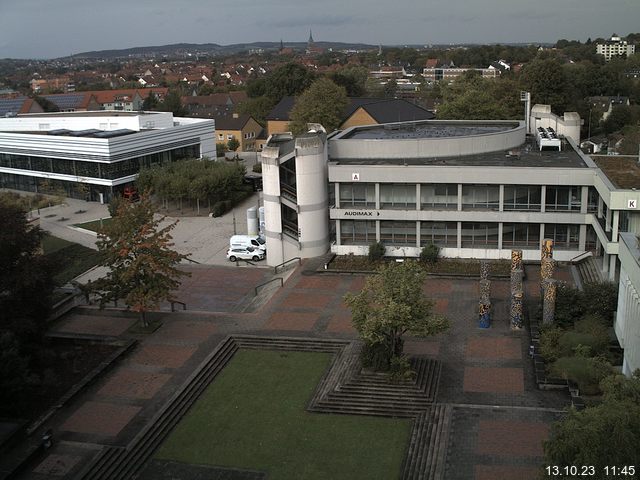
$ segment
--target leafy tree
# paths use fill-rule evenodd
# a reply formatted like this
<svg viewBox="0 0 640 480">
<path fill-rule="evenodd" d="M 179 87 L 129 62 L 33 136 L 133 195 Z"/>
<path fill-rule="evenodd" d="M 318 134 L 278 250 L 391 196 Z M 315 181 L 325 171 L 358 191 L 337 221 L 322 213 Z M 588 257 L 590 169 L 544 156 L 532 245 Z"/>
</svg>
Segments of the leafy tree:
<svg viewBox="0 0 640 480">
<path fill-rule="evenodd" d="M 391 263 L 380 268 L 379 274 L 368 277 L 362 290 L 356 294 L 350 293 L 345 296 L 345 302 L 351 308 L 353 324 L 365 342 L 363 359 L 367 359 L 372 350 L 379 357 L 373 366 L 378 369 L 386 370 L 390 367 L 394 358 L 402 357 L 404 335 L 409 334 L 421 337 L 435 335 L 446 330 L 449 324 L 446 318 L 432 313 L 434 303 L 426 299 L 423 292 L 423 283 L 427 275 L 417 262 L 407 261 L 400 263 Z"/>
<path fill-rule="evenodd" d="M 383 86 L 384 96 L 386 98 L 393 98 L 396 96 L 397 88 L 398 88 L 396 80 L 392 79 L 391 79 Z"/>
<path fill-rule="evenodd" d="M 218 157 L 222 157 L 227 150 L 227 146 L 223 143 L 216 143 L 216 156 Z"/>
<path fill-rule="evenodd" d="M 384 246 L 383 242 L 374 242 L 369 246 L 368 255 L 369 260 L 374 262 L 377 261 L 382 260 L 385 254 L 386 250 L 385 246 Z"/>
<path fill-rule="evenodd" d="M 579 412 L 572 408 L 566 417 L 552 426 L 551 437 L 545 444 L 545 463 L 549 465 L 594 465 L 597 475 L 589 478 L 612 478 L 605 476 L 604 467 L 614 465 L 638 465 L 640 461 L 640 450 L 636 447 L 640 441 L 640 381 L 637 371 L 631 379 L 620 376 L 609 377 L 600 382 L 604 392 L 603 403 Z M 556 478 L 574 478 L 560 476 Z"/>
<path fill-rule="evenodd" d="M 312 84 L 296 101 L 290 115 L 290 127 L 294 133 L 299 134 L 306 131 L 306 123 L 321 123 L 325 129 L 330 132 L 338 128 L 342 120 L 348 101 L 345 89 L 337 85 L 327 78 L 321 78 Z"/>
<path fill-rule="evenodd" d="M 182 106 L 180 95 L 176 90 L 170 90 L 165 97 L 164 100 L 160 106 L 161 111 L 172 112 L 174 116 L 186 116 L 188 113 L 186 109 Z"/>
<path fill-rule="evenodd" d="M 533 103 L 547 104 L 551 106 L 554 111 L 562 114 L 566 108 L 570 89 L 565 72 L 559 60 L 552 58 L 538 58 L 526 64 L 522 71 L 521 78 L 522 83 L 525 89 L 531 92 Z"/>
<path fill-rule="evenodd" d="M 275 104 L 271 98 L 264 96 L 260 97 L 250 98 L 238 105 L 237 109 L 238 113 L 250 115 L 259 123 L 263 126 L 266 125 L 266 117 L 273 108 Z"/>
<path fill-rule="evenodd" d="M 141 107 L 143 111 L 150 111 L 157 110 L 159 103 L 156 95 L 152 92 L 150 92 L 146 98 L 144 100 Z"/>
<path fill-rule="evenodd" d="M 240 146 L 240 142 L 235 138 L 231 138 L 227 143 L 227 148 L 231 151 L 235 152 Z"/>
<path fill-rule="evenodd" d="M 164 218 L 154 218 L 154 212 L 149 196 L 144 194 L 138 203 L 123 202 L 119 205 L 117 213 L 113 220 L 99 231 L 97 245 L 102 257 L 101 264 L 109 269 L 106 276 L 94 283 L 94 288 L 100 299 L 101 306 L 110 301 L 121 299 L 134 311 L 139 313 L 143 324 L 147 325 L 145 313 L 158 306 L 160 302 L 173 299 L 171 292 L 178 288 L 180 284 L 179 276 L 190 275 L 178 269 L 177 265 L 188 256 L 174 252 L 170 233 L 177 222 L 161 227 L 160 225 Z"/>
<path fill-rule="evenodd" d="M 288 63 L 277 68 L 269 75 L 265 79 L 264 94 L 276 103 L 280 101 L 285 96 L 296 96 L 309 88 L 316 78 L 316 75 L 305 67 L 296 63 Z"/>
<path fill-rule="evenodd" d="M 640 120 L 640 108 L 636 105 L 629 106 L 618 106 L 614 107 L 611 113 L 603 123 L 603 129 L 606 134 L 612 133 L 622 129 L 626 126 L 637 124 Z"/>
<path fill-rule="evenodd" d="M 368 70 L 365 66 L 353 65 L 342 68 L 331 75 L 330 78 L 333 82 L 340 86 L 344 87 L 349 97 L 360 97 L 366 95 L 366 83 L 368 76 Z"/>
<path fill-rule="evenodd" d="M 53 290 L 52 270 L 47 260 L 40 252 L 43 231 L 39 228 L 28 224 L 24 209 L 0 200 L 0 273 L 0 331 L 10 331 L 21 344 L 32 344 L 40 341 L 50 306 L 50 297 Z"/>
<path fill-rule="evenodd" d="M 438 262 L 439 252 L 440 248 L 436 245 L 431 243 L 422 248 L 420 254 L 420 259 L 423 263 L 432 264 Z"/>
</svg>

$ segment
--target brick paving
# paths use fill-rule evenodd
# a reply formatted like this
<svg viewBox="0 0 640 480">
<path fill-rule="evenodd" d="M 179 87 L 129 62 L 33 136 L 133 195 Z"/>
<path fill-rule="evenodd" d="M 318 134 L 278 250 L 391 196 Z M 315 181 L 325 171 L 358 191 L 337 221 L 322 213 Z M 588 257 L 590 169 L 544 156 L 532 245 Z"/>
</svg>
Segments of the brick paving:
<svg viewBox="0 0 640 480">
<path fill-rule="evenodd" d="M 138 319 L 133 318 L 106 316 L 81 315 L 75 314 L 55 326 L 52 330 L 54 332 L 80 334 L 98 335 L 107 336 L 119 336 L 125 333 Z"/>
<path fill-rule="evenodd" d="M 130 361 L 135 364 L 155 366 L 161 366 L 173 369 L 181 367 L 196 351 L 196 347 L 192 346 L 156 345 L 145 345 L 140 348 L 130 357 Z"/>
<path fill-rule="evenodd" d="M 540 477 L 540 469 L 535 467 L 502 465 L 477 465 L 475 468 L 473 479 L 478 480 L 538 480 Z"/>
<path fill-rule="evenodd" d="M 68 455 L 50 454 L 33 470 L 34 473 L 42 475 L 60 477 L 67 475 L 75 466 L 81 460 L 81 456 Z"/>
<path fill-rule="evenodd" d="M 141 407 L 101 402 L 87 401 L 69 417 L 61 427 L 61 430 L 80 433 L 95 434 L 99 436 L 108 436 L 115 437 L 135 416 L 141 409 Z"/>
<path fill-rule="evenodd" d="M 253 296 L 253 287 L 269 278 L 271 270 L 233 267 L 191 268 L 193 276 L 184 283 L 177 298 L 187 302 L 189 310 L 220 312 L 215 314 L 164 313 L 162 327 L 153 333 L 136 337 L 141 343 L 104 378 L 92 386 L 66 409 L 52 425 L 60 437 L 78 442 L 126 445 L 220 341 L 233 332 L 349 338 L 357 338 L 348 309 L 342 300 L 345 293 L 360 291 L 367 277 L 363 275 L 304 274 L 304 265 L 292 273 L 283 287 L 256 313 L 233 314 Z M 451 322 L 451 330 L 434 338 L 406 340 L 405 351 L 409 354 L 431 356 L 443 364 L 437 402 L 454 404 L 454 412 L 448 447 L 446 480 L 495 478 L 534 478 L 541 461 L 541 442 L 548 434 L 550 423 L 560 417 L 556 410 L 568 406 L 568 396 L 562 392 L 541 392 L 533 382 L 533 366 L 527 354 L 529 340 L 526 330 L 511 333 L 508 320 L 508 281 L 499 280 L 492 282 L 493 323 L 490 329 L 478 329 L 477 321 L 478 279 L 428 277 L 423 291 L 435 302 L 434 310 L 447 316 Z M 128 336 L 128 329 L 137 319 L 98 315 L 71 315 L 56 326 L 58 332 Z M 539 294 L 539 266 L 526 266 L 525 292 L 530 296 Z M 42 457 L 32 467 L 33 474 L 43 476 L 42 469 L 53 468 L 61 458 L 52 457 L 47 464 Z M 85 464 L 95 450 L 71 449 L 70 457 L 79 456 Z M 60 442 L 49 455 L 63 455 L 70 447 Z M 557 278 L 570 278 L 568 273 L 559 268 Z M 72 478 L 73 473 L 59 478 Z"/>
<path fill-rule="evenodd" d="M 266 329 L 273 330 L 311 331 L 319 317 L 318 313 L 292 312 L 278 312 L 271 315 L 271 316 L 265 326 Z"/>
<path fill-rule="evenodd" d="M 119 397 L 134 399 L 151 399 L 170 378 L 171 376 L 166 374 L 151 372 L 142 372 L 134 370 L 122 368 L 109 377 L 107 381 L 97 393 L 102 396 Z"/>
<path fill-rule="evenodd" d="M 463 390 L 465 392 L 509 393 L 524 393 L 524 385 L 523 370 L 519 368 L 474 367 L 466 367 L 464 371 Z"/>
<path fill-rule="evenodd" d="M 541 422 L 504 421 L 480 420 L 479 425 L 476 453 L 487 455 L 514 457 L 539 457 L 543 456 L 542 442 L 549 436 L 549 426 Z"/>
</svg>

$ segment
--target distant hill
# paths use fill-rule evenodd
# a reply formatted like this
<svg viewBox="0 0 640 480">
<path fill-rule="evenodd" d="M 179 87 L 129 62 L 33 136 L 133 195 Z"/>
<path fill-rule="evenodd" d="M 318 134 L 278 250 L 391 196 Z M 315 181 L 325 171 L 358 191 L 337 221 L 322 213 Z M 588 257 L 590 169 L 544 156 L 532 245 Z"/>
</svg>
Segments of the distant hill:
<svg viewBox="0 0 640 480">
<path fill-rule="evenodd" d="M 125 49 L 93 51 L 80 53 L 73 55 L 74 58 L 112 58 L 154 56 L 183 56 L 189 54 L 227 55 L 255 49 L 262 49 L 266 51 L 274 51 L 279 49 L 281 42 L 254 42 L 228 45 L 221 45 L 213 43 L 198 44 L 183 43 L 159 46 L 137 47 Z M 365 50 L 377 48 L 377 46 L 358 43 L 324 42 L 315 42 L 316 46 L 326 49 L 342 50 L 351 49 Z M 287 42 L 284 46 L 300 50 L 307 46 L 306 42 Z"/>
</svg>

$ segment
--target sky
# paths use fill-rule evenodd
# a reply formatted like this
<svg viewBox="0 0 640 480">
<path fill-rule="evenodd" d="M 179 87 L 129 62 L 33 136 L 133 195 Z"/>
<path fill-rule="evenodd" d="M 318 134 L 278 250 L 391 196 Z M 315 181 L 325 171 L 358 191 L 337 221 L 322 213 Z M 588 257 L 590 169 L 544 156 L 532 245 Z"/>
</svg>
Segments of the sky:
<svg viewBox="0 0 640 480">
<path fill-rule="evenodd" d="M 0 58 L 54 58 L 88 51 L 183 43 L 215 43 L 223 45 L 261 41 L 305 42 L 311 29 L 315 41 L 335 41 L 387 45 L 469 43 L 552 43 L 561 38 L 585 41 L 589 38 L 608 37 L 615 33 L 622 35 L 640 31 L 640 0 L 395 0 L 391 1 L 359 0 L 101 0 L 0 0 Z"/>
</svg>

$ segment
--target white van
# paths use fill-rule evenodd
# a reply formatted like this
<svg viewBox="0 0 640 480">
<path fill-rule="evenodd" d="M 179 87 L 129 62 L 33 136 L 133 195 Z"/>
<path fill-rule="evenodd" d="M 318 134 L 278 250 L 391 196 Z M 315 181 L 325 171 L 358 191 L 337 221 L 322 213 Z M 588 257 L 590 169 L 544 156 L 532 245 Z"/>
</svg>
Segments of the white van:
<svg viewBox="0 0 640 480">
<path fill-rule="evenodd" d="M 266 253 L 266 245 L 265 241 L 262 237 L 258 236 L 242 235 L 233 235 L 230 239 L 230 249 L 239 248 L 250 248 L 259 249 Z"/>
</svg>

